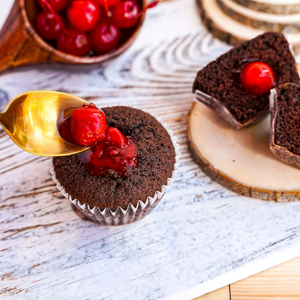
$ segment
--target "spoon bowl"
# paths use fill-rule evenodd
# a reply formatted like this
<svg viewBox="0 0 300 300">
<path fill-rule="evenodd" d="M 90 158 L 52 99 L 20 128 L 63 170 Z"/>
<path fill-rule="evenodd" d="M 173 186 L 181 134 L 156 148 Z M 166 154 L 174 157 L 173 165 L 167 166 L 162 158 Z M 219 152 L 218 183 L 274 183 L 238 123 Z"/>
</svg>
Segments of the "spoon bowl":
<svg viewBox="0 0 300 300">
<path fill-rule="evenodd" d="M 4 110 L 0 115 L 0 123 L 14 142 L 20 147 L 26 151 L 39 156 L 65 156 L 75 154 L 89 149 L 85 147 L 80 147 L 69 143 L 60 137 L 57 131 L 57 122 L 58 118 L 62 112 L 67 109 L 71 113 L 77 107 L 81 107 L 88 102 L 75 96 L 63 93 L 47 91 L 31 91 L 23 94 L 10 101 L 6 106 Z"/>
</svg>

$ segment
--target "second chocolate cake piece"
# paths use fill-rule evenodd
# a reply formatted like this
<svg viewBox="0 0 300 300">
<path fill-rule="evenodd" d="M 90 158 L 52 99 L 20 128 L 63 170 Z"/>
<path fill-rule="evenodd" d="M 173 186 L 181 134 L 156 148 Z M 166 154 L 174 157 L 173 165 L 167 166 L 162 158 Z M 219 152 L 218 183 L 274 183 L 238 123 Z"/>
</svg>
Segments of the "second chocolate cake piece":
<svg viewBox="0 0 300 300">
<path fill-rule="evenodd" d="M 289 44 L 281 33 L 269 32 L 241 44 L 222 55 L 218 58 L 199 71 L 194 82 L 193 91 L 196 95 L 197 100 L 205 104 L 213 109 L 226 121 L 237 130 L 257 121 L 268 113 L 269 101 L 269 91 L 273 86 L 277 86 L 287 82 L 294 83 L 299 83 L 299 77 L 294 57 L 290 51 Z M 260 93 L 252 88 L 253 92 L 249 91 L 242 82 L 241 73 L 246 66 L 256 62 L 271 70 L 273 78 L 272 86 L 266 92 L 265 89 L 261 89 Z M 259 76 L 265 76 L 261 81 L 263 85 L 271 85 L 265 81 L 269 79 L 263 69 Z M 253 71 L 250 75 L 249 85 L 253 83 Z"/>
<path fill-rule="evenodd" d="M 270 100 L 271 119 L 270 140 L 270 148 L 272 152 L 277 158 L 285 163 L 295 167 L 300 168 L 300 85 L 294 84 L 285 84 L 271 91 Z"/>
</svg>

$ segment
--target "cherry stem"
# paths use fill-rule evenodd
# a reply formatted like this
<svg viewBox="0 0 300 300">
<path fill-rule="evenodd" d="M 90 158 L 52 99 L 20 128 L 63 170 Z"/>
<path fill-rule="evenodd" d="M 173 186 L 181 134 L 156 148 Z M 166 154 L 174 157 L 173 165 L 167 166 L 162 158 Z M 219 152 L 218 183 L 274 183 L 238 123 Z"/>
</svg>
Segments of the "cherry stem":
<svg viewBox="0 0 300 300">
<path fill-rule="evenodd" d="M 42 1 L 48 9 L 54 16 L 56 20 L 60 26 L 62 30 L 65 34 L 68 34 L 68 31 L 64 25 L 61 21 L 57 14 L 54 10 L 51 5 L 48 1 L 49 0 L 42 0 Z"/>
<path fill-rule="evenodd" d="M 108 2 L 107 0 L 103 0 L 104 4 L 107 17 L 108 26 L 107 28 L 107 32 L 110 32 L 110 27 L 111 23 L 110 21 L 112 14 L 110 10 L 109 9 Z"/>
<path fill-rule="evenodd" d="M 159 0 L 154 0 L 154 1 L 147 5 L 147 6 L 144 10 L 140 11 L 138 15 L 135 17 L 137 18 L 141 16 L 146 13 L 147 10 L 152 8 L 156 6 L 159 2 Z"/>
<path fill-rule="evenodd" d="M 105 8 L 106 13 L 108 18 L 111 18 L 112 14 L 110 10 L 109 11 L 108 1 L 107 0 L 103 0 Z"/>
</svg>

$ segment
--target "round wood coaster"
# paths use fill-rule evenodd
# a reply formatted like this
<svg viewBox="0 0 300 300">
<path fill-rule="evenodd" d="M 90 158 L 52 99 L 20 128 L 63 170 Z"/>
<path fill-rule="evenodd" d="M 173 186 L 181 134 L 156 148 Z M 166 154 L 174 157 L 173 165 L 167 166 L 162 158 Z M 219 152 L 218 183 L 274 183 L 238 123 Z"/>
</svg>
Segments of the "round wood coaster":
<svg viewBox="0 0 300 300">
<path fill-rule="evenodd" d="M 212 110 L 199 102 L 195 102 L 190 112 L 188 126 L 188 135 L 189 147 L 193 157 L 207 175 L 215 181 L 227 188 L 237 193 L 242 195 L 265 200 L 272 200 L 280 202 L 287 201 L 295 201 L 300 200 L 300 170 L 287 165 L 276 159 L 272 154 L 269 148 L 269 137 L 270 119 L 267 118 L 255 125 L 239 130 L 234 130 Z"/>
<path fill-rule="evenodd" d="M 266 31 L 272 30 L 275 31 L 282 31 L 293 46 L 296 53 L 300 53 L 300 27 L 299 23 L 300 13 L 292 13 L 289 15 L 264 13 L 253 10 L 239 4 L 233 0 L 196 0 L 199 8 L 200 15 L 204 25 L 218 38 L 232 45 L 236 45 L 242 42 L 256 37 Z M 273 5 L 269 4 L 264 1 L 266 5 Z"/>
</svg>

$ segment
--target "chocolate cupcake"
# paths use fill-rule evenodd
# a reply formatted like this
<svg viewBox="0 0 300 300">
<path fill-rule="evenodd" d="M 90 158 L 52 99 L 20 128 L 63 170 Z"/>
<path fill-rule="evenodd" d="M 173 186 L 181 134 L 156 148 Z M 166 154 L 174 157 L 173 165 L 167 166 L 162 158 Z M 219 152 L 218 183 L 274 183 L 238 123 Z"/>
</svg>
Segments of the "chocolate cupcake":
<svg viewBox="0 0 300 300">
<path fill-rule="evenodd" d="M 179 147 L 170 131 L 151 115 L 143 111 L 129 107 L 117 106 L 102 108 L 106 116 L 107 125 L 119 129 L 123 134 L 132 138 L 136 142 L 138 157 L 138 163 L 132 172 L 127 176 L 123 177 L 113 170 L 109 170 L 100 176 L 94 176 L 90 174 L 79 159 L 77 155 L 53 158 L 53 168 L 51 172 L 58 187 L 69 200 L 89 218 L 103 225 L 121 225 L 131 223 L 144 217 L 162 198 L 177 172 L 179 161 Z"/>
<path fill-rule="evenodd" d="M 193 89 L 197 100 L 205 104 L 215 110 L 219 115 L 223 119 L 236 129 L 239 129 L 245 126 L 256 122 L 268 114 L 269 110 L 269 92 L 271 88 L 286 83 L 299 83 L 299 77 L 294 57 L 290 49 L 290 46 L 283 34 L 274 32 L 267 32 L 251 40 L 245 42 L 233 48 L 199 71 L 194 82 Z M 260 80 L 262 86 L 255 86 L 256 82 L 247 68 L 251 65 L 255 67 L 263 67 Z M 248 77 L 243 76 L 245 73 Z"/>
<path fill-rule="evenodd" d="M 297 168 L 300 168 L 300 85 L 292 84 L 285 84 L 276 88 L 271 91 L 270 100 L 271 119 L 270 138 L 270 147 L 271 151 L 277 158 L 285 163 Z"/>
</svg>

